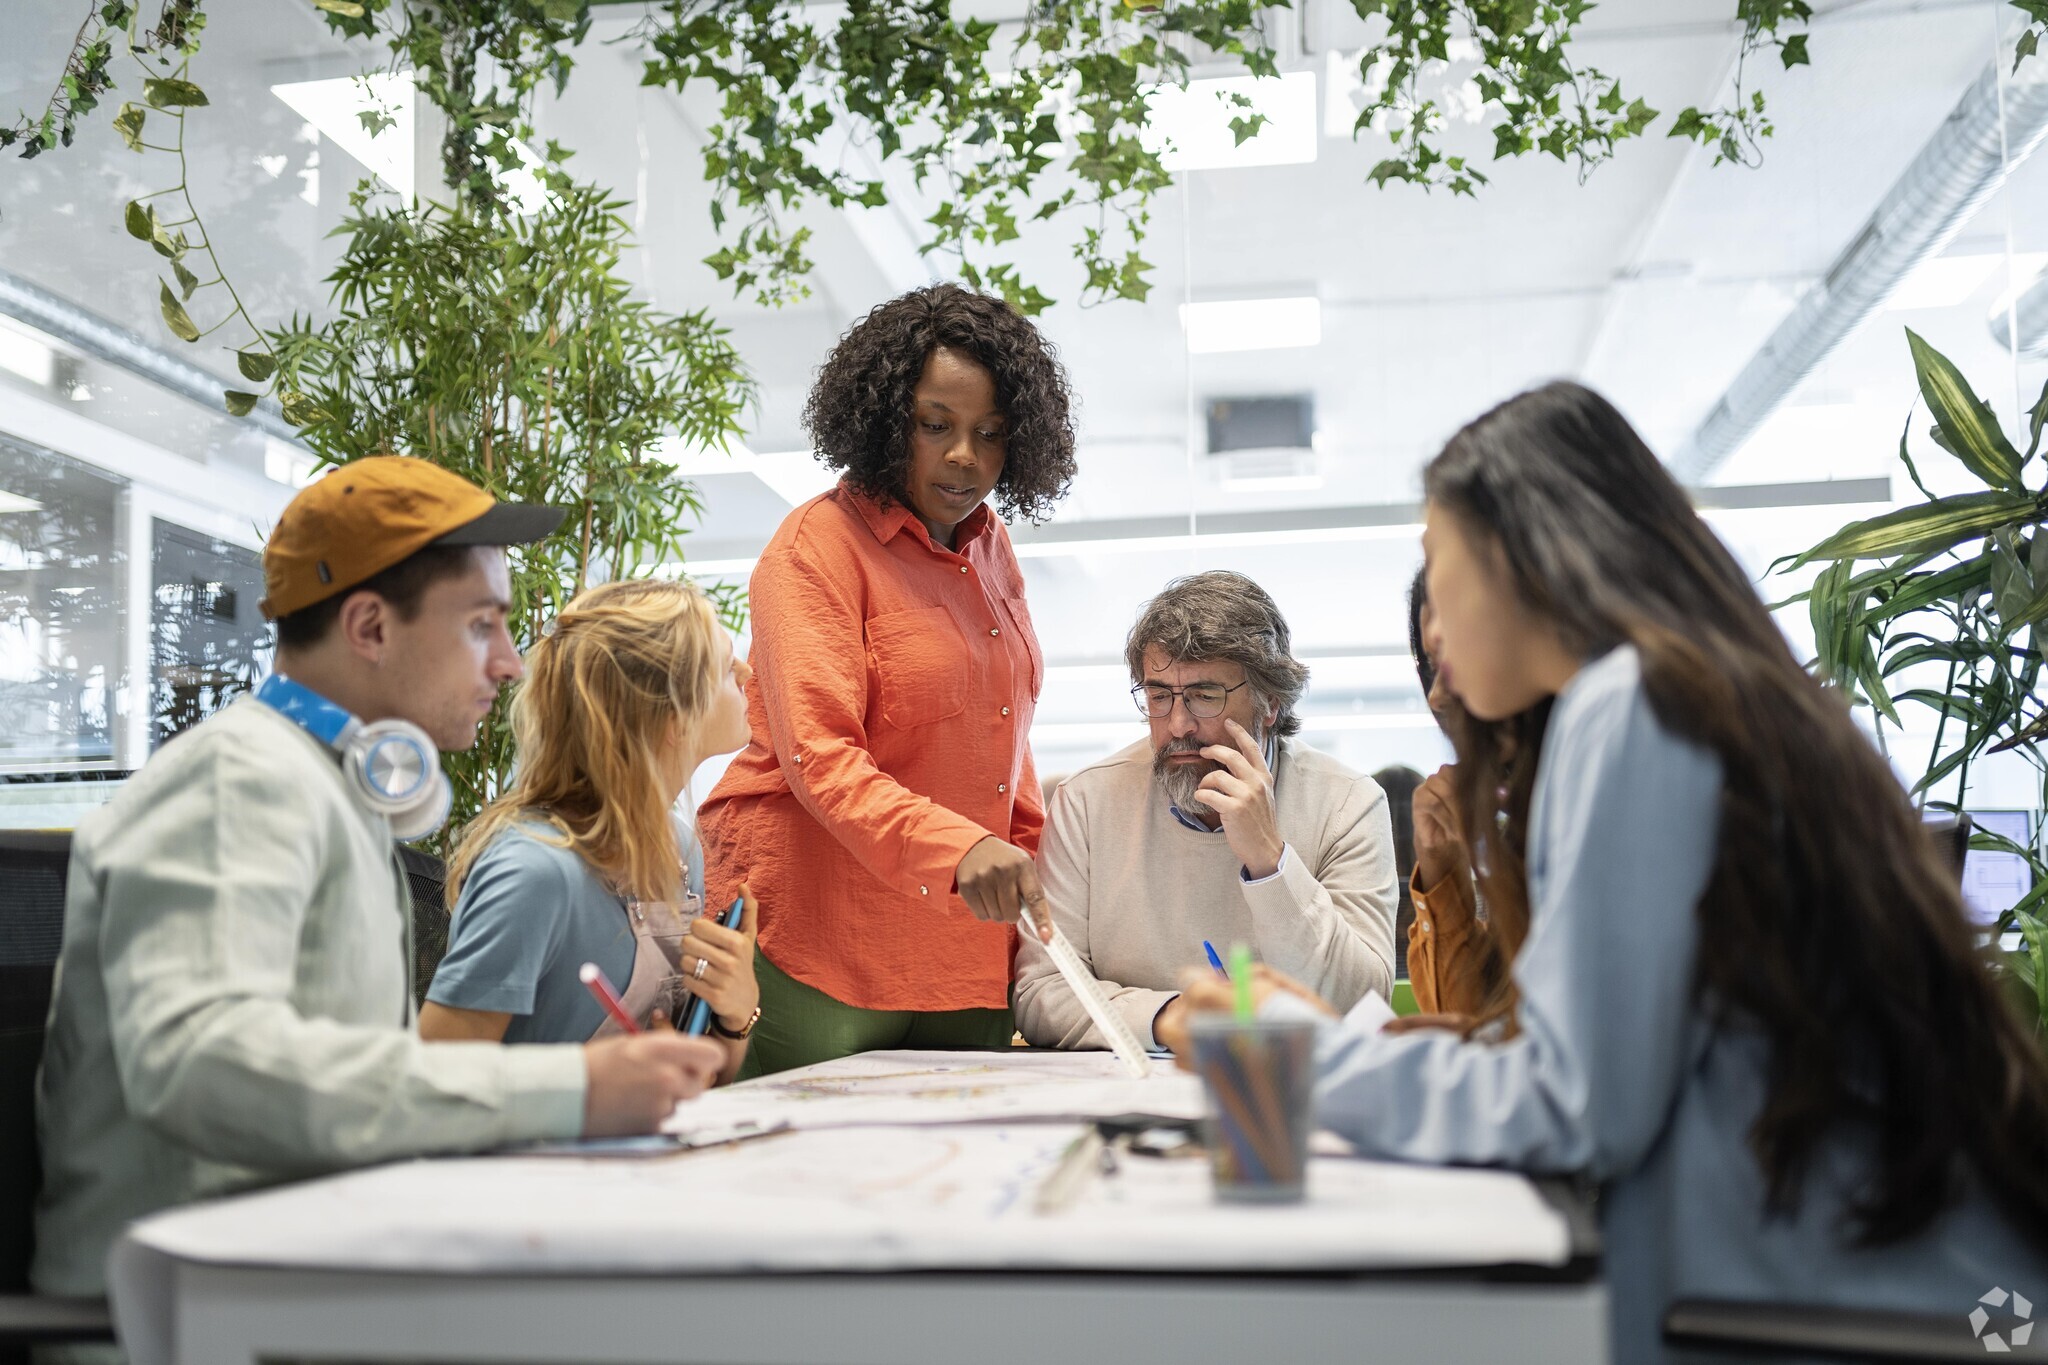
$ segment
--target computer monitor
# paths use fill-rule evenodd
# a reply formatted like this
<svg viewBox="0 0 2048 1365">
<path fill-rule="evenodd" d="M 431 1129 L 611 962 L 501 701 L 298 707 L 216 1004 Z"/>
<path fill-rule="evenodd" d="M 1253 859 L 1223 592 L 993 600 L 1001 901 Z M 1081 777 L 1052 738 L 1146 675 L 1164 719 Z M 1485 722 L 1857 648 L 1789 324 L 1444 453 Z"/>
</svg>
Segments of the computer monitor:
<svg viewBox="0 0 2048 1365">
<path fill-rule="evenodd" d="M 2024 857 L 2008 852 L 1972 849 L 1966 857 L 1963 878 L 1963 892 L 1966 908 L 1973 922 L 1988 929 L 2034 885 L 2030 865 Z M 2014 810 L 1973 810 L 1968 813 L 1976 829 L 1998 834 L 2022 847 L 2032 847 L 2033 819 L 2031 812 Z"/>
</svg>

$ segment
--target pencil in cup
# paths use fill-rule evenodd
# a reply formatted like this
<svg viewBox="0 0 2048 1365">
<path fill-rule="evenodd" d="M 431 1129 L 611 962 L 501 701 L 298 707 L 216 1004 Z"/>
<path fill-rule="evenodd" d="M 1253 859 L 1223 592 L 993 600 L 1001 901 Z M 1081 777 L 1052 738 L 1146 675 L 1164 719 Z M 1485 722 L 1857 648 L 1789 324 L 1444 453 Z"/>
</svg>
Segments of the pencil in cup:
<svg viewBox="0 0 2048 1365">
<path fill-rule="evenodd" d="M 1313 1123 L 1313 1024 L 1301 1021 L 1236 1021 L 1228 1015 L 1199 1015 L 1190 1023 L 1195 1069 L 1203 1079 L 1210 1102 L 1206 1127 L 1216 1197 L 1234 1202 L 1293 1202 L 1305 1197 L 1308 1137 Z"/>
</svg>

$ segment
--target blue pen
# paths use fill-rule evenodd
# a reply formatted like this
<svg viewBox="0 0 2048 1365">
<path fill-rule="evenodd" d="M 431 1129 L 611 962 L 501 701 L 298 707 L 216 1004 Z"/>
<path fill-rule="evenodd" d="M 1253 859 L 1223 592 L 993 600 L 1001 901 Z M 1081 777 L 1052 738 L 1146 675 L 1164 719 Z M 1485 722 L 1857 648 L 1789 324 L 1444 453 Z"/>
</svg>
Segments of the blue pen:
<svg viewBox="0 0 2048 1365">
<path fill-rule="evenodd" d="M 1203 947 L 1210 963 L 1219 976 L 1228 979 L 1228 971 L 1211 942 L 1204 940 Z"/>
<path fill-rule="evenodd" d="M 711 1020 L 711 1007 L 709 1002 L 700 996 L 694 999 L 687 1013 L 683 1032 L 690 1036 L 701 1036 L 708 1031 Z M 728 928 L 738 928 L 744 913 L 744 898 L 737 898 L 718 922 Z"/>
</svg>

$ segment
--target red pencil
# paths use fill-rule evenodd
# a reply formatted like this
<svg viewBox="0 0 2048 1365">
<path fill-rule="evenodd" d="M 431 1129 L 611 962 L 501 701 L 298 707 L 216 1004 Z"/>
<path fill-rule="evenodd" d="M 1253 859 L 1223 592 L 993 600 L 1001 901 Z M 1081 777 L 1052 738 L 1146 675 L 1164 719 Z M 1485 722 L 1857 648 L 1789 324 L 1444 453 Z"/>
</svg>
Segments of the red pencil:
<svg viewBox="0 0 2048 1365">
<path fill-rule="evenodd" d="M 597 965 L 587 961 L 580 969 L 579 978 L 592 995 L 626 1034 L 640 1034 L 642 1030 L 626 1011 L 622 999 Z"/>
</svg>

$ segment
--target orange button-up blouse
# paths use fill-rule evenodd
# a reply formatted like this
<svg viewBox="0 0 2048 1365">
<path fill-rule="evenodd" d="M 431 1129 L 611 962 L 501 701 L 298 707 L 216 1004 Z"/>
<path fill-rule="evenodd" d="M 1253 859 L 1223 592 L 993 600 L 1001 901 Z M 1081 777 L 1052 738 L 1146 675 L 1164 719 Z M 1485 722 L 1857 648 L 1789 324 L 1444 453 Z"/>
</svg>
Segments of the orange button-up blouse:
<svg viewBox="0 0 2048 1365">
<path fill-rule="evenodd" d="M 844 1003 L 864 1008 L 927 1011 L 1006 1007 L 1015 930 L 975 920 L 954 889 L 955 869 L 971 846 L 993 833 L 1035 854 L 1043 821 L 1042 800 L 1027 743 L 1044 664 L 1025 605 L 1022 575 L 1003 525 L 984 505 L 956 528 L 954 550 L 938 546 L 909 509 L 877 503 L 843 485 L 793 510 L 765 550 L 750 581 L 753 679 L 747 691 L 751 742 L 733 761 L 699 813 L 709 904 L 727 903 L 744 875 L 760 901 L 759 947 L 780 970 Z"/>
</svg>

